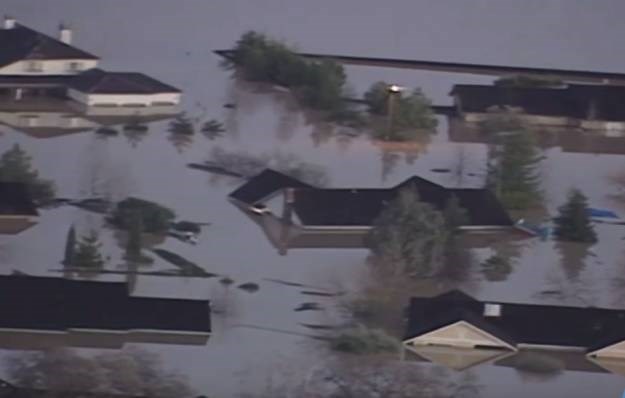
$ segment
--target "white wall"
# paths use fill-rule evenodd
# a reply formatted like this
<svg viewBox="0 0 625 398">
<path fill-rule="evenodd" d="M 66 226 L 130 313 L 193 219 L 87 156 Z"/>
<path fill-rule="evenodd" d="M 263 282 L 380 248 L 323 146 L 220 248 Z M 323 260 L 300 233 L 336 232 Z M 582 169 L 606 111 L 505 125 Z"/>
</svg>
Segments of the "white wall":
<svg viewBox="0 0 625 398">
<path fill-rule="evenodd" d="M 105 105 L 118 106 L 139 104 L 145 106 L 161 103 L 179 104 L 181 95 L 178 93 L 166 93 L 145 95 L 125 94 L 88 94 L 72 89 L 68 89 L 68 95 L 69 97 L 81 103 L 91 106 Z"/>
<path fill-rule="evenodd" d="M 0 75 L 29 75 L 33 76 L 42 75 L 61 75 L 76 74 L 89 69 L 95 68 L 98 64 L 98 60 L 67 59 L 69 60 L 44 60 L 40 61 L 42 66 L 42 71 L 27 71 L 29 61 L 19 61 L 1 68 L 0 69 Z M 82 69 L 79 71 L 73 71 L 69 69 L 70 62 L 78 62 L 82 63 Z"/>
<path fill-rule="evenodd" d="M 92 128 L 97 126 L 97 124 L 89 120 L 83 118 L 76 114 L 61 112 L 0 112 L 0 123 L 17 127 L 53 127 L 61 129 L 71 129 Z"/>
</svg>

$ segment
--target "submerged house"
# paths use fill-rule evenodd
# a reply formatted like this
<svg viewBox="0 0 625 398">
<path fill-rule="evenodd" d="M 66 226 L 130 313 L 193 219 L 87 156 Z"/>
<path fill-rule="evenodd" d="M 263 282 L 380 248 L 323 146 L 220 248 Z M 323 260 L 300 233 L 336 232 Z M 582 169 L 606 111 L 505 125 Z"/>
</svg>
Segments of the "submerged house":
<svg viewBox="0 0 625 398">
<path fill-rule="evenodd" d="M 0 235 L 5 234 L 17 234 L 35 225 L 38 221 L 38 211 L 29 194 L 27 186 L 24 184 L 12 182 L 4 182 L 0 181 Z"/>
<path fill-rule="evenodd" d="M 625 131 L 625 112 L 621 105 L 625 100 L 625 86 L 570 84 L 562 87 L 532 87 L 469 85 L 456 85 L 449 94 L 453 96 L 456 112 L 465 122 L 478 123 L 488 119 L 493 112 L 508 111 L 513 113 L 522 120 L 535 125 L 547 127 L 571 127 L 589 130 L 606 130 L 618 134 Z"/>
<path fill-rule="evenodd" d="M 515 353 L 527 350 L 549 350 L 579 352 L 600 366 L 613 371 L 620 366 L 620 373 L 625 367 L 625 310 L 598 308 L 491 302 L 482 302 L 458 290 L 456 290 L 430 298 L 412 298 L 407 312 L 408 322 L 403 344 L 406 349 L 414 351 L 419 355 L 442 348 L 457 348 L 468 350 L 469 358 L 502 357 L 497 352 Z"/>
<path fill-rule="evenodd" d="M 59 346 L 106 347 L 117 348 L 132 342 L 204 345 L 208 339 L 211 331 L 209 300 L 176 299 L 130 296 L 126 282 L 105 282 L 70 280 L 61 278 L 39 277 L 16 275 L 2 275 L 0 279 L 0 326 L 1 346 L 6 348 L 39 349 Z"/>
<path fill-rule="evenodd" d="M 251 178 L 228 196 L 230 200 L 257 222 L 272 244 L 284 255 L 289 248 L 364 248 L 364 238 L 373 226 L 375 220 L 389 203 L 394 200 L 403 188 L 414 187 L 417 191 L 421 200 L 442 211 L 452 197 L 456 197 L 460 205 L 467 211 L 468 219 L 466 224 L 459 228 L 465 231 L 480 232 L 517 232 L 528 237 L 528 232 L 517 227 L 494 194 L 487 189 L 479 188 L 449 188 L 415 176 L 391 188 L 341 188 L 335 189 L 317 188 L 273 170 L 266 170 Z M 276 210 L 275 205 L 280 206 L 280 210 Z"/>
<path fill-rule="evenodd" d="M 180 101 L 181 94 L 180 90 L 141 73 L 109 72 L 97 68 L 99 61 L 98 57 L 72 45 L 73 32 L 68 26 L 60 25 L 58 38 L 54 38 L 20 24 L 12 17 L 5 17 L 0 34 L 0 95 L 18 101 L 26 97 L 43 96 L 61 97 L 88 106 L 119 106 L 138 107 L 154 105 L 177 105 Z"/>
</svg>

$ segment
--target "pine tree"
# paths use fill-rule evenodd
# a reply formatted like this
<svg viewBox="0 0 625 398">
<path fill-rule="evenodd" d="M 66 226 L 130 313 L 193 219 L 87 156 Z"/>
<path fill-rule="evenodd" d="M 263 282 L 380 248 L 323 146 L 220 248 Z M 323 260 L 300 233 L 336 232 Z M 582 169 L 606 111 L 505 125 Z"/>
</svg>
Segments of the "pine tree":
<svg viewBox="0 0 625 398">
<path fill-rule="evenodd" d="M 581 191 L 574 189 L 569 192 L 567 200 L 563 205 L 559 207 L 559 212 L 558 216 L 554 218 L 555 227 L 554 231 L 554 235 L 560 240 L 594 243 L 598 240 L 588 214 L 587 198 Z"/>
<path fill-rule="evenodd" d="M 105 262 L 100 252 L 101 244 L 95 231 L 91 231 L 87 236 L 82 237 L 78 243 L 76 252 L 74 258 L 74 266 L 78 268 L 101 268 L 104 266 Z"/>
<path fill-rule="evenodd" d="M 539 188 L 539 179 L 536 169 L 538 163 L 541 159 L 536 148 L 533 137 L 529 131 L 517 131 L 500 136 L 500 148 L 492 154 L 494 162 L 489 166 L 489 184 L 506 207 L 510 209 L 523 210 L 535 205 L 539 202 L 541 195 Z"/>
<path fill-rule="evenodd" d="M 19 182 L 27 185 L 32 199 L 37 202 L 44 203 L 54 197 L 55 191 L 54 185 L 51 181 L 40 179 L 37 171 L 33 169 L 31 157 L 16 143 L 12 148 L 7 151 L 0 156 L 0 181 L 11 182 Z"/>
<path fill-rule="evenodd" d="M 75 258 L 76 250 L 76 239 L 74 226 L 72 225 L 68 231 L 66 241 L 65 252 L 64 256 L 63 263 L 66 267 L 73 267 Z"/>
</svg>

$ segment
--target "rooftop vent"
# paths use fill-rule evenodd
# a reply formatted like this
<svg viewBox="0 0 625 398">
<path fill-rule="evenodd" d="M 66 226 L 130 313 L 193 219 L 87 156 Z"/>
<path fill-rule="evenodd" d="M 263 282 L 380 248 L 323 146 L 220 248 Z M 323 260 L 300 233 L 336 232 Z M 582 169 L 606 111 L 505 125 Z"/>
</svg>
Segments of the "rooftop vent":
<svg viewBox="0 0 625 398">
<path fill-rule="evenodd" d="M 11 29 L 15 28 L 16 22 L 16 20 L 12 17 L 8 15 L 5 15 L 4 18 L 3 28 L 6 29 Z"/>
<path fill-rule="evenodd" d="M 499 304 L 487 303 L 484 306 L 484 316 L 487 317 L 499 317 L 501 314 L 501 305 Z"/>
<path fill-rule="evenodd" d="M 71 28 L 67 25 L 63 23 L 62 22 L 59 26 L 59 40 L 64 43 L 70 45 L 72 42 L 72 32 Z"/>
</svg>

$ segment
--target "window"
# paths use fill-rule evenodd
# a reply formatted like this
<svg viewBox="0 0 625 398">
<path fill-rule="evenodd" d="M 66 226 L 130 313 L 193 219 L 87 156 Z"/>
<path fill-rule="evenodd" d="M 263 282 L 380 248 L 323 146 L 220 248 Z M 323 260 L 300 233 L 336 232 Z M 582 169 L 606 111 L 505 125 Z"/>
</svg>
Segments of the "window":
<svg viewBox="0 0 625 398">
<path fill-rule="evenodd" d="M 27 61 L 25 67 L 26 71 L 31 72 L 42 72 L 43 70 L 43 62 L 41 61 Z"/>
<path fill-rule="evenodd" d="M 68 67 L 68 71 L 80 71 L 83 69 L 83 65 L 82 62 L 69 62 Z"/>
</svg>

